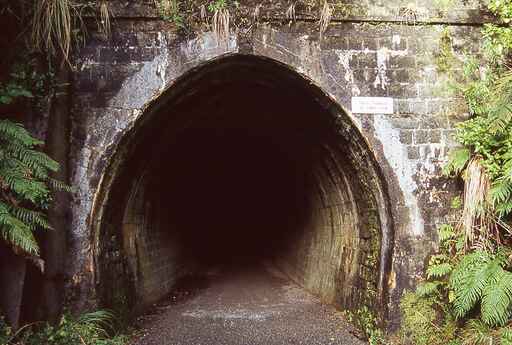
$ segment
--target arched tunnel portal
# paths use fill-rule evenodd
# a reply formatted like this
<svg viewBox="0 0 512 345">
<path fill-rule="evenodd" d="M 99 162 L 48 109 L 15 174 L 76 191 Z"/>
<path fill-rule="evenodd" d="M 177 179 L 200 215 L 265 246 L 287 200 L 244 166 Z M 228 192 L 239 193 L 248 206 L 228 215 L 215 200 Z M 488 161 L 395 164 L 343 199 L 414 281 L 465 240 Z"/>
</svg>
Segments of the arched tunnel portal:
<svg viewBox="0 0 512 345">
<path fill-rule="evenodd" d="M 102 184 L 101 210 L 95 213 L 97 284 L 100 303 L 109 306 L 127 302 L 131 308 L 145 307 L 168 293 L 181 276 L 205 271 L 216 266 L 237 266 L 244 270 L 264 262 L 271 263 L 301 286 L 328 302 L 350 310 L 365 305 L 381 310 L 385 310 L 387 277 L 391 258 L 392 228 L 385 185 L 368 145 L 347 114 L 328 96 L 297 72 L 273 60 L 254 56 L 234 55 L 214 60 L 186 73 L 149 106 L 133 128 L 122 138 Z"/>
</svg>

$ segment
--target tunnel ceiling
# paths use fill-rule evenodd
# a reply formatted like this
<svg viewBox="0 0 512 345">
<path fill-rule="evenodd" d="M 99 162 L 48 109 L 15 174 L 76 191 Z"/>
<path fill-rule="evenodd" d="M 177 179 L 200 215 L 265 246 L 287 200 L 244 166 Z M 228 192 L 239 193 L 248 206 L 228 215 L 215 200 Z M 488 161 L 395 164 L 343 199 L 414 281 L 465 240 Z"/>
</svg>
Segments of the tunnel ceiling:
<svg viewBox="0 0 512 345">
<path fill-rule="evenodd" d="M 377 169 L 363 139 L 344 114 L 327 97 L 298 74 L 275 62 L 255 57 L 235 56 L 210 63 L 188 74 L 178 81 L 151 106 L 133 131 L 125 136 L 115 162 L 99 237 L 98 264 L 100 268 L 99 282 L 106 305 L 115 298 L 114 292 L 128 289 L 144 303 L 153 301 L 169 290 L 180 275 L 203 269 L 208 265 L 241 263 L 248 265 L 270 260 L 294 280 L 327 301 L 349 308 L 355 308 L 363 304 L 378 308 L 381 299 L 389 249 L 381 244 L 390 241 L 382 223 L 382 190 Z"/>
</svg>

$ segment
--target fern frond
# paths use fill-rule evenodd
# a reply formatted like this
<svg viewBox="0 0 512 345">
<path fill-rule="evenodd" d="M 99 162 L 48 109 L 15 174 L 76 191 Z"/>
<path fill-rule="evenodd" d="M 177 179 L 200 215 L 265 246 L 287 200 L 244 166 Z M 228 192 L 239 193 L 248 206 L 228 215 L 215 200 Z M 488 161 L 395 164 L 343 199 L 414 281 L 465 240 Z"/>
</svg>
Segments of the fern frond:
<svg viewBox="0 0 512 345">
<path fill-rule="evenodd" d="M 439 239 L 442 245 L 446 241 L 454 239 L 456 237 L 456 233 L 453 227 L 452 226 L 447 224 L 442 224 L 444 225 L 441 225 L 438 231 Z"/>
<path fill-rule="evenodd" d="M 512 149 L 510 149 L 504 154 L 503 155 L 504 162 L 503 165 L 503 177 L 508 180 L 511 181 L 512 181 Z"/>
<path fill-rule="evenodd" d="M 16 142 L 28 148 L 31 148 L 35 146 L 42 145 L 44 142 L 33 137 L 30 134 L 21 124 L 12 122 L 12 121 L 3 119 L 5 120 L 0 120 L 0 138 L 8 142 Z"/>
<path fill-rule="evenodd" d="M 455 295 L 454 303 L 455 313 L 458 318 L 463 318 L 480 300 L 482 309 L 482 319 L 490 325 L 502 324 L 508 319 L 510 306 L 512 299 L 512 285 L 507 285 L 512 283 L 512 273 L 504 271 L 503 267 L 507 264 L 510 253 L 508 249 L 502 249 L 494 256 L 484 251 L 476 251 L 470 254 L 466 255 L 456 268 L 451 276 L 450 283 Z"/>
<path fill-rule="evenodd" d="M 512 200 L 509 201 L 505 202 L 503 202 L 496 206 L 496 210 L 499 216 L 502 217 L 511 213 L 512 213 Z"/>
<path fill-rule="evenodd" d="M 45 183 L 34 179 L 29 179 L 21 175 L 19 171 L 8 171 L 4 169 L 0 169 L 0 175 L 2 179 L 5 183 L 18 197 L 31 202 L 36 205 L 45 204 L 50 200 L 50 192 Z"/>
<path fill-rule="evenodd" d="M 490 279 L 484 291 L 483 295 L 481 308 L 482 320 L 487 324 L 491 326 L 503 325 L 509 321 L 510 317 L 510 309 L 512 302 L 512 273 L 506 271 L 500 268 Z"/>
<path fill-rule="evenodd" d="M 510 108 L 512 92 L 512 74 L 510 70 L 499 77 L 493 91 L 493 97 L 489 111 L 490 120 L 489 129 L 492 134 L 496 134 L 503 133 L 512 122 L 512 108 Z"/>
<path fill-rule="evenodd" d="M 443 277 L 447 275 L 451 272 L 453 268 L 451 264 L 447 262 L 443 263 L 434 265 L 430 265 L 427 270 L 427 279 L 435 278 L 439 278 Z"/>
<path fill-rule="evenodd" d="M 495 206 L 496 206 L 512 197 L 512 181 L 505 179 L 499 179 L 494 182 L 491 188 L 490 192 L 491 200 Z"/>
<path fill-rule="evenodd" d="M 37 227 L 48 230 L 52 229 L 45 216 L 43 213 L 31 210 L 21 207 L 9 206 L 8 210 L 13 216 L 17 218 L 23 222 L 33 230 Z"/>
<path fill-rule="evenodd" d="M 39 151 L 37 151 L 18 145 L 11 143 L 4 148 L 6 154 L 21 161 L 28 167 L 31 169 L 47 170 L 55 172 L 59 170 L 59 164 L 44 153 Z"/>
<path fill-rule="evenodd" d="M 448 175 L 452 173 L 458 174 L 462 171 L 469 161 L 471 155 L 471 151 L 466 148 L 462 148 L 453 150 L 450 154 L 447 164 L 443 168 L 443 174 Z"/>
<path fill-rule="evenodd" d="M 443 283 L 439 281 L 433 281 L 431 282 L 425 282 L 418 285 L 416 289 L 416 294 L 421 297 L 423 297 L 430 296 L 438 292 Z"/>
<path fill-rule="evenodd" d="M 483 291 L 487 283 L 488 278 L 493 274 L 493 271 L 501 267 L 496 265 L 492 265 L 493 262 L 490 254 L 483 251 L 476 251 L 466 255 L 453 271 L 450 279 L 450 283 L 455 295 L 454 303 L 455 315 L 459 318 L 464 317 L 476 304 L 482 297 Z"/>
<path fill-rule="evenodd" d="M 32 256 L 38 256 L 39 249 L 33 233 L 36 229 L 51 229 L 45 215 L 39 211 L 48 207 L 52 198 L 52 194 L 49 187 L 58 190 L 71 191 L 71 187 L 54 179 L 49 176 L 50 172 L 56 172 L 59 168 L 59 164 L 44 153 L 37 150 L 36 146 L 42 144 L 42 141 L 32 137 L 28 131 L 20 124 L 5 120 L 0 120 L 0 188 L 2 192 L 0 199 L 0 237 L 18 252 L 22 251 Z"/>
<path fill-rule="evenodd" d="M 3 239 L 5 240 L 13 246 L 31 255 L 39 255 L 39 247 L 30 228 L 24 223 L 10 214 L 8 210 L 8 206 L 5 204 L 0 202 L 0 233 Z"/>
<path fill-rule="evenodd" d="M 56 191 L 64 191 L 69 193 L 73 193 L 75 192 L 75 188 L 66 184 L 61 181 L 52 178 L 48 178 L 47 182 L 52 189 Z"/>
<path fill-rule="evenodd" d="M 498 340 L 490 327 L 481 321 L 476 319 L 470 319 L 466 324 L 464 328 L 462 334 L 463 332 L 464 345 L 481 345 L 498 344 Z"/>
<path fill-rule="evenodd" d="M 492 134 L 498 134 L 502 133 L 507 130 L 509 126 L 512 121 L 512 109 L 508 103 L 500 103 L 494 107 L 491 111 L 490 116 L 489 129 Z"/>
<path fill-rule="evenodd" d="M 503 345 L 512 345 L 512 329 L 509 327 L 505 327 L 500 330 L 500 344 Z"/>
</svg>

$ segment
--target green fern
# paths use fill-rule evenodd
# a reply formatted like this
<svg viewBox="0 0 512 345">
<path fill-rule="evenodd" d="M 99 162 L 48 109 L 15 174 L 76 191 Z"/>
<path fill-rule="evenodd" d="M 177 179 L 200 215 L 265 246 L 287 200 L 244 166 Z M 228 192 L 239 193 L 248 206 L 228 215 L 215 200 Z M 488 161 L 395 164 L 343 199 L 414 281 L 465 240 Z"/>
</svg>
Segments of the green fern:
<svg viewBox="0 0 512 345">
<path fill-rule="evenodd" d="M 449 274 L 452 270 L 452 266 L 450 263 L 446 262 L 447 263 L 443 263 L 434 265 L 430 265 L 427 270 L 427 277 L 428 279 L 435 278 L 440 278 Z"/>
<path fill-rule="evenodd" d="M 468 162 L 471 157 L 471 151 L 466 148 L 461 148 L 455 150 L 450 153 L 449 159 L 447 163 L 443 168 L 443 172 L 445 175 L 449 175 L 452 173 L 458 174 L 464 169 Z"/>
<path fill-rule="evenodd" d="M 499 339 L 490 327 L 486 324 L 481 321 L 482 320 L 470 319 L 466 324 L 463 330 L 464 345 L 483 345 L 498 344 L 498 339 Z"/>
<path fill-rule="evenodd" d="M 512 345 L 512 329 L 509 327 L 504 327 L 500 332 L 500 344 L 503 345 Z"/>
<path fill-rule="evenodd" d="M 1 237 L 15 248 L 19 248 L 30 255 L 39 255 L 39 248 L 30 226 L 12 215 L 9 211 L 9 207 L 1 202 L 0 204 L 0 231 Z"/>
<path fill-rule="evenodd" d="M 25 147 L 33 148 L 33 147 L 44 144 L 44 142 L 31 136 L 29 132 L 19 123 L 14 123 L 8 120 L 0 120 L 0 137 L 8 143 L 13 143 L 22 145 Z"/>
<path fill-rule="evenodd" d="M 488 279 L 490 275 L 489 269 L 489 265 L 492 260 L 490 256 L 487 252 L 477 251 L 465 256 L 460 263 L 454 270 L 450 279 L 450 284 L 455 294 L 454 306 L 456 316 L 460 318 L 464 317 L 476 304 L 481 298 Z"/>
<path fill-rule="evenodd" d="M 489 280 L 484 290 L 482 299 L 481 308 L 482 320 L 487 324 L 492 326 L 503 325 L 510 319 L 510 308 L 512 304 L 512 273 L 504 270 L 500 267 L 497 271 Z"/>
<path fill-rule="evenodd" d="M 458 236 L 453 226 L 446 224 L 442 224 L 438 230 L 438 235 L 440 244 L 442 248 L 445 248 L 449 246 L 453 243 L 457 241 Z"/>
<path fill-rule="evenodd" d="M 512 200 L 505 202 L 499 204 L 496 208 L 497 213 L 501 216 L 507 215 L 511 213 L 512 213 Z"/>
<path fill-rule="evenodd" d="M 59 168 L 59 164 L 37 149 L 43 142 L 31 136 L 29 132 L 20 124 L 14 123 L 8 120 L 0 120 L 0 238 L 9 244 L 17 253 L 34 256 L 39 255 L 39 248 L 33 232 L 42 229 L 51 229 L 44 212 L 49 206 L 52 200 L 52 190 L 60 190 L 71 191 L 70 187 L 65 184 L 50 177 L 50 172 L 56 172 Z"/>
<path fill-rule="evenodd" d="M 439 291 L 439 289 L 443 284 L 442 282 L 438 281 L 427 281 L 429 282 L 425 282 L 418 285 L 415 292 L 420 297 L 424 297 L 431 296 L 435 294 Z"/>
<path fill-rule="evenodd" d="M 487 252 L 478 250 L 472 253 L 465 255 L 461 261 L 455 268 L 450 278 L 450 285 L 454 293 L 454 305 L 455 313 L 458 318 L 464 318 L 477 304 L 481 304 L 481 313 L 482 321 L 490 326 L 503 325 L 510 319 L 510 309 L 512 306 L 512 273 L 505 270 L 508 259 L 508 251 L 502 250 L 494 255 Z"/>
<path fill-rule="evenodd" d="M 490 192 L 492 201 L 494 205 L 497 205 L 504 202 L 508 201 L 512 196 L 512 182 L 508 179 L 498 179 L 493 185 Z"/>
</svg>

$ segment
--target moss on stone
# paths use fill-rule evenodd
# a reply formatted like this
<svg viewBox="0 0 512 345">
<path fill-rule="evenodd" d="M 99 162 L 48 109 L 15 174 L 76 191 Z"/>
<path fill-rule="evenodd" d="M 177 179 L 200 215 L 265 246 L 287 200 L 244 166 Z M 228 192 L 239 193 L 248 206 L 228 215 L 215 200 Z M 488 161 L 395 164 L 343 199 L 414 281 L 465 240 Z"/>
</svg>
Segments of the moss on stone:
<svg viewBox="0 0 512 345">
<path fill-rule="evenodd" d="M 439 40 L 439 46 L 438 50 L 435 54 L 435 62 L 438 72 L 443 73 L 450 73 L 454 66 L 458 61 L 455 56 L 452 46 L 452 39 L 450 30 L 448 27 L 444 27 L 441 33 Z"/>
</svg>

